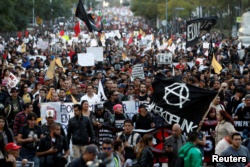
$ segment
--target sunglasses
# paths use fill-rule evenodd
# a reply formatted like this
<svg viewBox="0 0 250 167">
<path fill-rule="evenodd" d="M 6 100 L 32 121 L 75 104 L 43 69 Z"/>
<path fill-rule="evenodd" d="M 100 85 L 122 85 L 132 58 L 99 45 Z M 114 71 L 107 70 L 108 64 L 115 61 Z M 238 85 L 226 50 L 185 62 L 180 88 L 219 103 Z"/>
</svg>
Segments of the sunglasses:
<svg viewBox="0 0 250 167">
<path fill-rule="evenodd" d="M 109 151 L 113 148 L 109 147 L 102 147 L 102 150 L 107 150 Z"/>
<path fill-rule="evenodd" d="M 114 94 L 113 96 L 118 96 L 118 94 Z"/>
</svg>

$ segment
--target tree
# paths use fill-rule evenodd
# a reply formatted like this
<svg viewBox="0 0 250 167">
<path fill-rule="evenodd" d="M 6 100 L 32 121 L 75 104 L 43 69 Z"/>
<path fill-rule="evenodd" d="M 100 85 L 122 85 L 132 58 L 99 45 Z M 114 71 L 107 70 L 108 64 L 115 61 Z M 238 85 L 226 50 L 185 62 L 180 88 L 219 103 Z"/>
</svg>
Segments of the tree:
<svg viewBox="0 0 250 167">
<path fill-rule="evenodd" d="M 14 0 L 8 0 L 4 1 L 0 1 L 0 26 L 1 24 L 0 29 L 1 32 L 5 32 L 11 30 L 16 30 L 16 27 L 12 20 L 14 19 L 14 13 L 13 15 L 14 7 Z"/>
<path fill-rule="evenodd" d="M 50 0 L 35 0 L 35 15 L 40 17 L 41 18 L 45 20 L 48 20 L 53 19 L 57 17 L 63 17 L 61 16 L 68 17 L 71 15 L 72 1 L 70 0 L 63 0 L 65 1 L 59 0 L 52 0 L 50 4 Z"/>
<path fill-rule="evenodd" d="M 19 1 L 21 0 L 16 0 L 14 7 L 15 9 L 14 16 L 14 20 L 13 20 L 17 28 L 17 30 L 21 30 L 26 29 L 27 25 L 30 21 L 32 17 L 32 1 L 30 0 L 25 0 Z"/>
<path fill-rule="evenodd" d="M 132 13 L 133 11 L 136 16 L 142 16 L 148 19 L 148 20 L 155 19 L 156 19 L 156 18 L 158 14 L 158 8 L 157 3 L 153 0 L 132 0 L 131 3 L 131 8 L 130 6 Z"/>
</svg>

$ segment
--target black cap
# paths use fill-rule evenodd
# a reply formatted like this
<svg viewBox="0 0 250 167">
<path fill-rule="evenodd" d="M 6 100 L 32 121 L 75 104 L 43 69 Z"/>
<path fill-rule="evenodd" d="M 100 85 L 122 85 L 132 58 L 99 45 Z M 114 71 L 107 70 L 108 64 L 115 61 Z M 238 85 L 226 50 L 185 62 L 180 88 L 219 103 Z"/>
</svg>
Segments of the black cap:
<svg viewBox="0 0 250 167">
<path fill-rule="evenodd" d="M 15 87 L 11 88 L 10 94 L 11 93 L 14 91 L 18 91 L 20 90 L 16 87 Z"/>
<path fill-rule="evenodd" d="M 102 110 L 104 108 L 103 105 L 104 104 L 95 104 L 95 111 L 98 110 Z"/>
</svg>

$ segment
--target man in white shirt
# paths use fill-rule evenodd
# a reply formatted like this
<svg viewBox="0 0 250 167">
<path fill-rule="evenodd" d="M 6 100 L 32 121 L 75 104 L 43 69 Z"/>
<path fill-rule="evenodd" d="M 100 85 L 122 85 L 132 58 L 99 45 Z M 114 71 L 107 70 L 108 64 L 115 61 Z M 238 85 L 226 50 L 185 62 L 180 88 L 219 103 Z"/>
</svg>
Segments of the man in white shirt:
<svg viewBox="0 0 250 167">
<path fill-rule="evenodd" d="M 219 141 L 215 148 L 215 154 L 220 155 L 227 147 L 231 145 L 231 135 L 236 132 L 232 132 L 230 133 L 229 134 L 229 135 L 225 137 L 221 140 Z"/>
<path fill-rule="evenodd" d="M 89 85 L 86 87 L 87 93 L 87 94 L 82 97 L 81 98 L 80 102 L 83 102 L 81 101 L 86 100 L 90 103 L 99 103 L 100 101 L 100 97 L 94 93 L 94 87 L 93 85 Z"/>
</svg>

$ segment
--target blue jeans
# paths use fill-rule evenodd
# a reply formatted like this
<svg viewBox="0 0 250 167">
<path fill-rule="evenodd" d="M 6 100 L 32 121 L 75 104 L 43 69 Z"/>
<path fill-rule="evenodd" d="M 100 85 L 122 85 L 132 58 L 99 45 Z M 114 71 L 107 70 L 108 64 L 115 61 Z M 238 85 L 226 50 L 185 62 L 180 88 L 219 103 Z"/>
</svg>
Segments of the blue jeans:
<svg viewBox="0 0 250 167">
<path fill-rule="evenodd" d="M 40 167 L 40 161 L 38 157 L 36 157 L 36 150 L 30 151 L 32 150 L 28 150 L 24 148 L 21 148 L 20 151 L 20 156 L 23 158 L 28 160 L 29 161 L 35 162 L 34 163 L 34 167 Z"/>
</svg>

